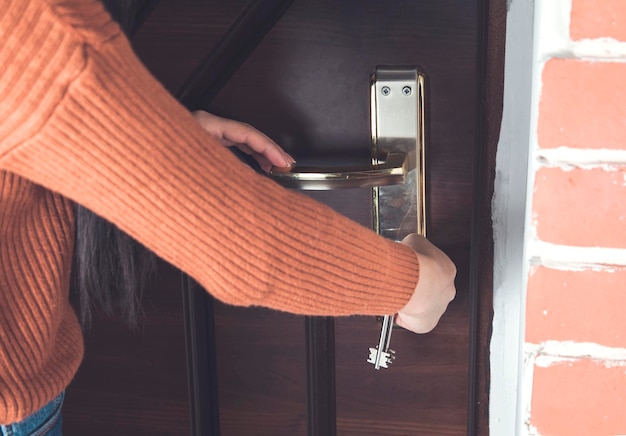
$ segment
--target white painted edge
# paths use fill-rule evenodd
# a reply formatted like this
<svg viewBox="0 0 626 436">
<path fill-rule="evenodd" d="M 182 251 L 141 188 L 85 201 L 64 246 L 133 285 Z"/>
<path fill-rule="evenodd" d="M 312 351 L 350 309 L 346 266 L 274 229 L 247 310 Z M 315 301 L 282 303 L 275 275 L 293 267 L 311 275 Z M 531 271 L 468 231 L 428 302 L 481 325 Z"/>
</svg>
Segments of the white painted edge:
<svg viewBox="0 0 626 436">
<path fill-rule="evenodd" d="M 490 386 L 489 419 L 490 434 L 512 436 L 521 435 L 525 413 L 522 409 L 523 356 L 524 306 L 528 267 L 524 251 L 524 244 L 527 221 L 528 165 L 532 141 L 529 135 L 532 130 L 531 113 L 533 50 L 533 31 L 534 5 L 532 0 L 513 0 L 507 14 L 504 96 L 502 123 L 496 158 L 496 172 L 492 205 L 494 246 L 493 329 L 490 346 Z"/>
<path fill-rule="evenodd" d="M 530 270 L 532 264 L 536 263 L 542 254 L 543 247 L 537 245 L 536 229 L 531 208 L 535 182 L 535 172 L 550 156 L 540 155 L 541 150 L 538 143 L 538 129 L 539 105 L 542 89 L 542 73 L 546 62 L 554 57 L 575 57 L 569 34 L 571 6 L 571 0 L 544 0 L 534 2 L 532 77 L 532 84 L 530 114 L 530 134 L 529 149 L 530 157 L 528 167 L 526 209 L 526 236 L 524 241 L 525 251 L 524 265 Z M 519 409 L 521 409 L 523 423 L 519 433 L 526 436 L 540 436 L 538 429 L 531 425 L 532 390 L 535 364 L 538 355 L 524 351 L 524 365 L 520 383 L 522 387 Z M 524 299 L 520 308 L 521 316 L 525 321 L 526 311 L 526 287 L 527 281 L 524 281 Z M 523 348 L 524 342 L 525 329 L 519 332 Z"/>
</svg>

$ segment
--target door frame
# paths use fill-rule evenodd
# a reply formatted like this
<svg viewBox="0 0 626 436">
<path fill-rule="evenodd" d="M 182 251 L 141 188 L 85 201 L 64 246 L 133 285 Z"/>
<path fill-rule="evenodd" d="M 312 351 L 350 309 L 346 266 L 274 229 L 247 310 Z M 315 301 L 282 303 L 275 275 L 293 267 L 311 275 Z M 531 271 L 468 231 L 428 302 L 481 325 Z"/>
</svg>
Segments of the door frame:
<svg viewBox="0 0 626 436">
<path fill-rule="evenodd" d="M 503 107 L 507 4 L 509 0 L 482 0 L 479 5 L 478 68 L 478 106 L 476 112 L 475 196 L 472 226 L 472 240 L 470 252 L 470 351 L 469 368 L 468 435 L 489 435 L 490 366 L 490 346 L 492 334 L 493 308 L 493 279 L 494 253 L 492 207 L 494 188 L 497 149 L 499 140 Z"/>
</svg>

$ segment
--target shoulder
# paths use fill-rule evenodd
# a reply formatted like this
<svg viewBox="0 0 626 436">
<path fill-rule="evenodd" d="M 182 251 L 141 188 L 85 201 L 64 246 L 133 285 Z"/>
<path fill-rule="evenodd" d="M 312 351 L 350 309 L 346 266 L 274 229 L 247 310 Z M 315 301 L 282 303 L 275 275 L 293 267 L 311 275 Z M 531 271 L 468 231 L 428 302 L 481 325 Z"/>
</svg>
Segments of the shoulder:
<svg viewBox="0 0 626 436">
<path fill-rule="evenodd" d="M 115 22 L 99 0 L 36 0 L 41 3 L 44 3 L 52 15 L 53 19 L 68 27 L 70 31 L 75 32 L 80 39 L 91 45 L 96 46 L 120 35 L 122 31 L 118 24 Z"/>
</svg>

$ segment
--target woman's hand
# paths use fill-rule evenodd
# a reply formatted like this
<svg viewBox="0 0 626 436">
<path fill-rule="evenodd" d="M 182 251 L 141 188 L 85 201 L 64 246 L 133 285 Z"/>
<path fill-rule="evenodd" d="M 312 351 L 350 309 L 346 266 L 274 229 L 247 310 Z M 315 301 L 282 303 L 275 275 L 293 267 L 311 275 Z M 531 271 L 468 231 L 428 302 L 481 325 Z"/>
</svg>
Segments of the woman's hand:
<svg viewBox="0 0 626 436">
<path fill-rule="evenodd" d="M 423 237 L 416 234 L 410 234 L 402 242 L 415 250 L 418 255 L 420 272 L 419 280 L 414 293 L 408 303 L 400 310 L 396 316 L 395 322 L 402 327 L 416 333 L 426 333 L 434 329 L 450 302 L 454 299 L 456 292 L 454 281 L 456 274 L 456 267 L 448 256 Z"/>
<path fill-rule="evenodd" d="M 203 128 L 225 146 L 234 146 L 246 153 L 254 157 L 264 171 L 269 172 L 273 166 L 280 167 L 289 167 L 296 163 L 294 159 L 272 140 L 258 130 L 247 124 L 240 122 L 215 116 L 205 111 L 199 110 L 192 113 L 193 115 Z"/>
</svg>

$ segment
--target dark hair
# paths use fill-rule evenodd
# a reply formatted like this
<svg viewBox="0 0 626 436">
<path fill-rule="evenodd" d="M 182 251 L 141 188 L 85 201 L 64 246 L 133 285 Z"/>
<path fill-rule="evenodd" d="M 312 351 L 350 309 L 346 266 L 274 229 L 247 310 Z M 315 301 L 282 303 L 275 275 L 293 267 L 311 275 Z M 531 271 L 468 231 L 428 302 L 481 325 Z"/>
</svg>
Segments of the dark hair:
<svg viewBox="0 0 626 436">
<path fill-rule="evenodd" d="M 76 205 L 76 239 L 72 270 L 72 284 L 78 303 L 81 323 L 85 329 L 90 326 L 94 309 L 102 310 L 109 314 L 120 313 L 129 326 L 137 326 L 141 309 L 141 293 L 154 270 L 155 256 L 141 245 L 114 225 L 80 205 Z M 129 37 L 134 33 L 157 3 L 153 0 L 102 0 L 103 4 Z"/>
<path fill-rule="evenodd" d="M 90 327 L 93 309 L 99 309 L 108 314 L 120 313 L 129 326 L 137 326 L 141 307 L 141 294 L 154 269 L 155 259 L 153 254 L 114 225 L 80 205 L 76 205 L 76 240 L 72 273 L 74 286 L 77 293 L 81 321 L 84 327 Z"/>
</svg>

